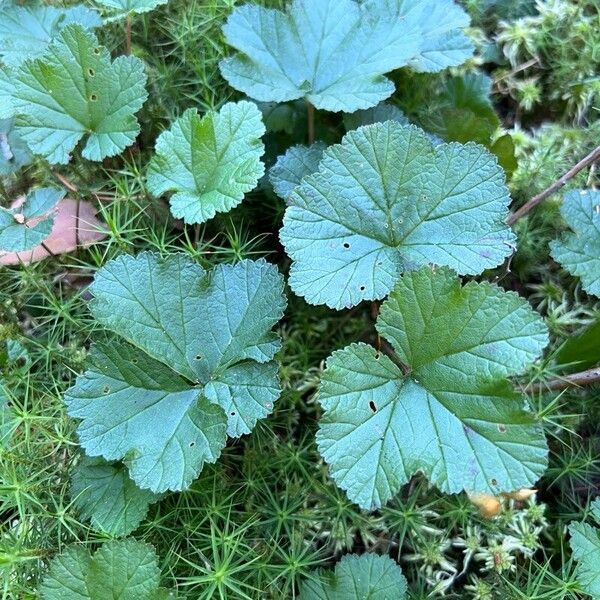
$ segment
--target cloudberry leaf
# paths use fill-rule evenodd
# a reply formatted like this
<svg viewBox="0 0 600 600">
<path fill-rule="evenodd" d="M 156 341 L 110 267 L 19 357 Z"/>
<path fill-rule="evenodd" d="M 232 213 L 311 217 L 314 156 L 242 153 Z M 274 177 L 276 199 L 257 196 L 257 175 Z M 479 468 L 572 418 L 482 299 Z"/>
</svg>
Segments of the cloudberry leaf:
<svg viewBox="0 0 600 600">
<path fill-rule="evenodd" d="M 42 188 L 29 193 L 23 204 L 11 209 L 0 208 L 0 251 L 20 252 L 36 247 L 50 235 L 54 222 L 54 209 L 65 195 L 65 190 L 53 188 Z"/>
<path fill-rule="evenodd" d="M 295 187 L 299 185 L 304 177 L 312 174 L 317 171 L 324 152 L 326 148 L 325 144 L 321 142 L 317 142 L 309 146 L 297 145 L 288 149 L 284 155 L 278 157 L 277 161 L 269 171 L 269 178 L 275 192 L 278 196 L 287 201 Z"/>
<path fill-rule="evenodd" d="M 386 302 L 382 304 L 376 327 L 381 336 L 389 341 L 396 354 L 396 362 L 367 344 L 353 344 L 333 354 L 326 363 L 318 398 L 325 411 L 317 435 L 319 451 L 330 466 L 333 478 L 353 502 L 368 510 L 384 505 L 416 472 L 423 472 L 435 486 L 447 493 L 465 491 L 495 494 L 533 486 L 545 470 L 547 450 L 543 429 L 523 407 L 523 398 L 514 393 L 505 377 L 520 373 L 539 356 L 549 339 L 543 320 L 521 298 L 494 285 L 472 282 L 462 287 L 459 278 L 448 269 L 423 268 L 404 274 Z"/>
<path fill-rule="evenodd" d="M 381 103 L 372 108 L 357 111 L 353 113 L 345 114 L 343 119 L 344 125 L 347 131 L 363 126 L 388 121 L 396 121 L 404 125 L 408 125 L 409 121 L 402 111 L 393 104 L 385 103 Z"/>
<path fill-rule="evenodd" d="M 265 132 L 261 113 L 254 103 L 244 101 L 224 105 L 219 112 L 210 112 L 201 118 L 195 109 L 189 109 L 173 123 L 171 129 L 161 134 L 156 143 L 156 154 L 149 165 L 148 188 L 153 195 L 158 196 L 166 192 L 175 191 L 170 201 L 172 214 L 178 218 L 183 218 L 186 223 L 202 223 L 214 217 L 217 212 L 227 212 L 239 204 L 244 198 L 244 194 L 253 190 L 264 173 L 264 166 L 260 159 L 264 152 L 264 146 L 260 139 Z"/>
<path fill-rule="evenodd" d="M 16 172 L 22 167 L 30 164 L 32 157 L 28 147 L 15 129 L 14 124 L 14 119 L 0 119 L 0 175 L 7 175 Z"/>
<path fill-rule="evenodd" d="M 109 52 L 99 45 L 96 36 L 78 25 L 70 25 L 62 30 L 40 58 L 29 60 L 11 72 L 13 88 L 11 102 L 13 111 L 17 116 L 16 123 L 19 133 L 34 154 L 42 155 L 52 164 L 68 163 L 70 154 L 83 137 L 87 137 L 82 153 L 85 158 L 96 161 L 118 154 L 134 141 L 139 132 L 139 125 L 134 115 L 146 100 L 144 64 L 140 59 L 124 55 L 111 62 Z"/>
<path fill-rule="evenodd" d="M 574 276 L 581 278 L 583 289 L 590 294 L 600 297 L 600 191 L 594 190 L 577 190 L 566 193 L 561 208 L 561 215 L 573 231 L 564 235 L 561 240 L 554 240 L 550 242 L 551 254 L 554 259 L 561 264 L 564 269 Z"/>
<path fill-rule="evenodd" d="M 143 253 L 135 257 L 123 256 L 109 262 L 97 274 L 90 291 L 95 295 L 90 307 L 97 320 L 123 339 L 109 344 L 97 344 L 94 348 L 91 367 L 65 395 L 69 415 L 81 419 L 78 429 L 81 444 L 88 455 L 124 461 L 131 478 L 139 487 L 158 492 L 187 488 L 206 462 L 215 462 L 226 442 L 227 434 L 234 437 L 250 432 L 257 420 L 269 414 L 280 393 L 277 364 L 273 359 L 280 346 L 279 338 L 272 330 L 284 312 L 283 279 L 275 267 L 263 260 L 216 266 L 210 274 L 182 254 L 163 259 L 152 253 Z"/>
<path fill-rule="evenodd" d="M 600 529 L 590 524 L 573 522 L 569 527 L 571 538 L 570 543 L 574 557 L 578 564 L 575 572 L 577 580 L 583 588 L 583 590 L 595 599 L 600 598 Z M 600 497 L 591 503 L 591 514 L 597 525 L 600 526 Z"/>
<path fill-rule="evenodd" d="M 98 4 L 112 10 L 111 11 L 110 20 L 121 18 L 129 14 L 133 14 L 149 12 L 161 5 L 167 4 L 169 0 L 97 0 Z"/>
<path fill-rule="evenodd" d="M 48 573 L 41 585 L 40 590 L 42 600 L 112 600 L 117 597 L 124 600 L 154 600 L 160 597 L 159 581 L 160 575 L 157 556 L 153 547 L 148 544 L 132 539 L 107 541 L 92 556 L 87 549 L 81 546 L 72 545 L 51 561 Z"/>
<path fill-rule="evenodd" d="M 87 29 L 92 29 L 100 26 L 102 22 L 98 13 L 81 5 L 74 6 L 67 8 L 48 6 L 25 6 L 9 5 L 0 7 L 0 62 L 13 67 L 21 64 L 27 59 L 42 55 L 52 40 L 68 25 L 76 23 Z"/>
<path fill-rule="evenodd" d="M 367 598 L 371 600 L 402 600 L 406 597 L 407 583 L 398 564 L 387 556 L 381 556 L 374 554 L 365 554 L 361 555 L 345 555 L 335 567 L 335 572 L 318 573 L 322 581 L 308 580 L 303 583 L 300 592 L 299 600 L 363 600 Z"/>
<path fill-rule="evenodd" d="M 394 92 L 394 84 L 383 75 L 408 64 L 417 70 L 436 72 L 446 67 L 463 63 L 473 53 L 472 45 L 461 29 L 469 24 L 469 18 L 461 8 L 450 0 L 366 0 L 360 3 L 353 0 L 292 0 L 286 13 L 249 4 L 235 8 L 223 29 L 226 40 L 239 53 L 221 62 L 222 74 L 232 86 L 257 100 L 280 102 L 305 98 L 319 109 L 350 112 L 375 106 Z"/>
<path fill-rule="evenodd" d="M 317 173 L 305 178 L 290 196 L 280 238 L 292 262 L 290 284 L 294 292 L 313 304 L 324 304 L 339 309 L 352 306 L 366 299 L 380 299 L 388 294 L 402 272 L 430 263 L 448 266 L 462 274 L 476 274 L 500 264 L 513 250 L 515 237 L 505 222 L 508 213 L 509 193 L 505 185 L 503 172 L 492 155 L 479 145 L 451 143 L 434 146 L 425 133 L 414 126 L 404 126 L 394 121 L 364 127 L 348 133 L 341 143 L 326 150 Z"/>
<path fill-rule="evenodd" d="M 113 536 L 125 536 L 134 531 L 145 517 L 151 503 L 158 500 L 159 496 L 149 491 L 138 488 L 128 475 L 126 468 L 121 464 L 108 462 L 101 458 L 94 458 L 83 456 L 81 461 L 75 468 L 72 476 L 71 491 L 74 506 L 79 512 L 82 518 L 90 521 L 93 527 Z"/>
</svg>

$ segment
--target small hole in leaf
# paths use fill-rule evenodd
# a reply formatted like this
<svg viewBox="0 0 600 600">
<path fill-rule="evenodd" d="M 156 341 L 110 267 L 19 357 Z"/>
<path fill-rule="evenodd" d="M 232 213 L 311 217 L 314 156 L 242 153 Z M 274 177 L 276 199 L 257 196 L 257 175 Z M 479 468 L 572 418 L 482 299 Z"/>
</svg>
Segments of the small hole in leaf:
<svg viewBox="0 0 600 600">
<path fill-rule="evenodd" d="M 138 360 L 137 358 L 133 358 L 131 362 L 134 364 L 138 364 Z"/>
<path fill-rule="evenodd" d="M 491 479 L 491 483 L 493 486 L 497 486 L 498 484 L 497 480 L 495 479 Z"/>
<path fill-rule="evenodd" d="M 91 94 L 90 97 L 90 101 L 92 102 L 96 102 L 98 98 L 96 94 Z"/>
<path fill-rule="evenodd" d="M 110 393 L 110 388 L 108 386 L 104 386 L 103 391 L 103 392 L 105 395 Z"/>
<path fill-rule="evenodd" d="M 201 360 L 202 358 L 203 357 L 199 354 L 195 356 L 195 360 Z"/>
<path fill-rule="evenodd" d="M 233 410 L 230 414 L 232 416 L 236 416 L 236 414 Z"/>
<path fill-rule="evenodd" d="M 375 413 L 377 412 L 377 407 L 374 401 L 372 400 L 370 400 L 369 403 L 369 407 L 372 412 Z"/>
<path fill-rule="evenodd" d="M 101 52 L 100 48 L 98 47 L 96 47 L 93 52 L 94 52 L 95 55 L 99 55 Z"/>
<path fill-rule="evenodd" d="M 88 75 L 91 77 L 95 77 L 95 70 L 91 68 L 89 68 L 88 71 Z"/>
<path fill-rule="evenodd" d="M 194 447 L 195 445 L 195 441 L 194 443 L 193 441 L 189 443 L 189 447 Z"/>
<path fill-rule="evenodd" d="M 350 244 L 346 242 L 343 245 L 343 246 L 345 249 L 349 249 L 350 248 Z"/>
<path fill-rule="evenodd" d="M 365 289 L 366 289 L 364 285 L 362 286 L 360 286 L 360 291 L 365 291 Z"/>
<path fill-rule="evenodd" d="M 375 358 L 377 360 L 379 360 L 381 355 L 382 354 L 378 351 L 377 353 L 376 351 Z"/>
<path fill-rule="evenodd" d="M 498 430 L 500 433 L 504 433 L 508 430 L 507 429 L 506 425 L 502 424 L 498 424 Z"/>
</svg>

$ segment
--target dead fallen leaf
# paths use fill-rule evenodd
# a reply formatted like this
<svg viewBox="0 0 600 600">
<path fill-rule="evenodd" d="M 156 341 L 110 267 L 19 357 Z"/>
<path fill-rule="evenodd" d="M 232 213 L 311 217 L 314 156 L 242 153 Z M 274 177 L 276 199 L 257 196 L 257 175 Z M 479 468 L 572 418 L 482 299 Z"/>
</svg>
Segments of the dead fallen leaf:
<svg viewBox="0 0 600 600">
<path fill-rule="evenodd" d="M 495 496 L 483 493 L 469 493 L 468 496 L 470 501 L 478 508 L 481 515 L 486 518 L 491 518 L 498 515 L 502 509 L 501 501 Z"/>
<path fill-rule="evenodd" d="M 48 249 L 54 255 L 69 253 L 80 247 L 88 246 L 106 237 L 105 225 L 97 219 L 93 205 L 85 201 L 79 201 L 79 220 L 77 216 L 77 200 L 69 198 L 65 198 L 57 205 L 55 221 L 51 234 L 44 242 L 44 246 L 40 245 L 31 250 L 19 253 L 5 252 L 0 252 L 0 265 L 15 265 L 23 263 L 27 264 L 40 261 L 50 256 Z M 18 206 L 24 201 L 22 197 L 13 203 L 12 207 Z"/>
</svg>

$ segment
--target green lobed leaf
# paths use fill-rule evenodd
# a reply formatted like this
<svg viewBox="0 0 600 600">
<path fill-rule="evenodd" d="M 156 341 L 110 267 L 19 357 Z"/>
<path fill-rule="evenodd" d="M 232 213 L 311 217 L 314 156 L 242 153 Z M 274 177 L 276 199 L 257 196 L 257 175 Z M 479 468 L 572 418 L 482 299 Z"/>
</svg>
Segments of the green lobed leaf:
<svg viewBox="0 0 600 600">
<path fill-rule="evenodd" d="M 287 202 L 293 191 L 301 182 L 303 178 L 316 172 L 327 146 L 321 142 L 317 142 L 309 146 L 297 145 L 288 149 L 284 155 L 278 157 L 276 162 L 269 171 L 269 179 L 276 194 L 281 198 Z"/>
<path fill-rule="evenodd" d="M 82 518 L 90 521 L 93 527 L 115 537 L 124 536 L 135 530 L 147 514 L 150 504 L 158 500 L 159 496 L 149 491 L 138 488 L 128 475 L 126 469 L 122 464 L 110 463 L 101 458 L 94 458 L 83 456 L 80 462 L 73 471 L 71 486 L 71 494 L 74 506 L 79 512 Z"/>
<path fill-rule="evenodd" d="M 501 123 L 495 112 L 490 98 L 492 81 L 487 75 L 477 72 L 470 72 L 460 76 L 455 76 L 448 79 L 445 83 L 438 97 L 434 99 L 420 121 L 424 128 L 446 140 L 464 143 L 471 141 L 486 145 L 490 142 L 492 136 Z"/>
<path fill-rule="evenodd" d="M 264 152 L 264 147 L 260 139 L 265 132 L 261 113 L 254 103 L 243 101 L 224 105 L 219 112 L 210 112 L 201 118 L 195 109 L 190 109 L 174 122 L 170 130 L 162 133 L 156 143 L 156 153 L 150 164 L 147 182 L 149 191 L 155 196 L 171 191 L 177 192 L 171 197 L 171 211 L 176 218 L 183 218 L 186 223 L 202 223 L 215 216 L 216 212 L 227 212 L 239 204 L 247 193 L 254 189 L 264 173 L 264 166 L 260 159 Z"/>
<path fill-rule="evenodd" d="M 144 64 L 140 59 L 124 55 L 111 62 L 109 51 L 99 45 L 95 35 L 76 24 L 65 27 L 40 58 L 27 61 L 11 73 L 14 90 L 10 93 L 13 112 L 17 115 L 16 122 L 18 131 L 33 153 L 43 156 L 52 164 L 66 164 L 70 154 L 83 137 L 87 136 L 82 155 L 87 159 L 97 161 L 117 154 L 133 143 L 140 129 L 135 116 L 146 100 Z"/>
<path fill-rule="evenodd" d="M 595 599 L 600 599 L 600 529 L 590 524 L 582 523 L 571 523 L 569 530 L 571 537 L 570 543 L 574 559 L 578 562 L 575 573 L 577 580 L 585 592 Z M 591 504 L 591 515 L 600 527 L 600 497 Z"/>
<path fill-rule="evenodd" d="M 48 573 L 40 587 L 41 600 L 112 600 L 116 598 L 123 600 L 152 600 L 160 596 L 159 584 L 160 574 L 157 557 L 154 548 L 148 544 L 131 539 L 107 541 L 92 557 L 87 549 L 81 546 L 73 545 L 52 560 Z"/>
<path fill-rule="evenodd" d="M 540 355 L 548 340 L 547 329 L 539 316 L 516 294 L 487 283 L 470 282 L 462 288 L 459 279 L 450 270 L 425 268 L 404 274 L 381 308 L 376 327 L 381 336 L 390 342 L 397 356 L 397 363 L 367 344 L 353 344 L 328 358 L 317 398 L 325 410 L 317 436 L 319 450 L 331 469 L 331 475 L 352 501 L 369 510 L 383 506 L 416 472 L 423 472 L 435 486 L 448 493 L 466 491 L 496 494 L 532 486 L 545 471 L 547 448 L 542 427 L 523 407 L 524 399 L 513 392 L 505 377 L 518 374 Z"/>
<path fill-rule="evenodd" d="M 15 208 L 10 209 L 0 208 L 0 251 L 19 252 L 29 250 L 41 244 L 51 233 L 54 222 L 54 215 L 53 211 L 58 203 L 64 198 L 66 192 L 62 189 L 50 188 L 41 188 L 28 194 L 23 204 Z"/>
<path fill-rule="evenodd" d="M 469 24 L 469 18 L 461 8 L 450 0 L 366 0 L 360 3 L 353 0 L 292 0 L 286 13 L 249 4 L 235 8 L 223 28 L 226 41 L 240 53 L 221 62 L 221 72 L 230 85 L 257 100 L 280 102 L 305 98 L 318 109 L 350 112 L 375 106 L 394 92 L 393 83 L 383 75 L 408 64 L 419 70 L 436 72 L 446 67 L 463 63 L 472 54 L 473 46 L 461 29 Z"/>
<path fill-rule="evenodd" d="M 137 14 L 142 13 L 149 12 L 161 5 L 167 4 L 169 0 L 96 0 L 98 4 L 114 11 L 115 15 L 111 18 L 121 18 L 133 13 Z"/>
<path fill-rule="evenodd" d="M 130 477 L 138 486 L 156 492 L 185 489 L 199 473 L 204 463 L 216 461 L 226 442 L 226 435 L 237 436 L 250 432 L 258 419 L 268 416 L 280 394 L 277 363 L 272 359 L 280 347 L 279 337 L 271 331 L 284 312 L 283 279 L 275 267 L 263 260 L 216 266 L 210 274 L 184 255 L 173 255 L 163 259 L 153 253 L 143 253 L 135 257 L 120 257 L 108 263 L 97 274 L 91 289 L 94 296 L 91 306 L 92 313 L 99 322 L 124 339 L 107 345 L 96 344 L 93 353 L 93 365 L 65 395 L 69 415 L 81 419 L 78 429 L 81 444 L 88 455 L 123 461 L 129 468 Z"/>
<path fill-rule="evenodd" d="M 14 127 L 14 119 L 0 119 L 0 175 L 8 175 L 31 163 L 32 157 L 31 152 Z"/>
<path fill-rule="evenodd" d="M 318 573 L 320 580 L 307 580 L 301 585 L 299 600 L 366 600 L 403 600 L 406 596 L 407 584 L 400 567 L 390 557 L 373 554 L 346 555 L 337 563 L 334 573 Z"/>
<path fill-rule="evenodd" d="M 13 67 L 18 66 L 28 59 L 40 56 L 45 52 L 50 42 L 68 25 L 76 23 L 87 29 L 92 29 L 100 26 L 102 22 L 98 13 L 82 5 L 78 5 L 67 8 L 48 6 L 25 6 L 9 5 L 0 7 L 0 62 Z"/>
<path fill-rule="evenodd" d="M 304 178 L 290 197 L 279 237 L 292 261 L 289 283 L 294 292 L 313 304 L 324 304 L 337 309 L 353 306 L 365 299 L 385 298 L 402 272 L 430 263 L 448 266 L 462 274 L 476 274 L 498 265 L 513 252 L 515 236 L 505 222 L 510 199 L 503 173 L 494 157 L 482 147 L 471 143 L 464 145 L 456 143 L 434 145 L 421 129 L 392 122 L 384 122 L 349 132 L 341 143 L 326 150 L 317 173 Z"/>
<path fill-rule="evenodd" d="M 550 242 L 551 256 L 566 270 L 572 275 L 581 279 L 583 289 L 590 294 L 600 297 L 600 191 L 590 189 L 566 192 L 561 209 L 561 214 L 566 222 L 573 231 L 564 235 L 561 240 L 554 240 Z"/>
</svg>

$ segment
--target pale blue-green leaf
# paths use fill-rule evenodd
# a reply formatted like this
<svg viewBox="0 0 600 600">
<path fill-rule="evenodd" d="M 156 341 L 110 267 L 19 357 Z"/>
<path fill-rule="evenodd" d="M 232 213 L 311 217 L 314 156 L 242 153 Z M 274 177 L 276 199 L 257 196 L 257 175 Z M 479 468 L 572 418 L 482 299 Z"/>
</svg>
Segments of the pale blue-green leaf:
<svg viewBox="0 0 600 600">
<path fill-rule="evenodd" d="M 101 456 L 108 460 L 122 460 L 128 466 L 131 478 L 140 487 L 156 492 L 186 489 L 198 475 L 206 462 L 215 462 L 225 444 L 227 420 L 222 409 L 202 397 L 201 389 L 194 387 L 163 364 L 150 358 L 140 350 L 123 342 L 114 342 L 109 345 L 98 345 L 93 348 L 93 367 L 77 379 L 76 384 L 65 393 L 68 415 L 81 420 L 77 430 L 81 445 L 89 456 Z"/>
<path fill-rule="evenodd" d="M 72 151 L 83 137 L 87 137 L 82 153 L 85 158 L 96 161 L 119 153 L 133 143 L 139 132 L 139 125 L 134 115 L 146 101 L 144 64 L 139 58 L 122 56 L 111 62 L 109 52 L 98 44 L 97 36 L 78 25 L 70 25 L 62 30 L 58 37 L 51 43 L 42 57 L 27 61 L 13 72 L 12 110 L 17 115 L 16 124 L 20 134 L 34 154 L 42 155 L 52 164 L 66 164 Z"/>
<path fill-rule="evenodd" d="M 14 116 L 15 113 L 13 97 L 15 89 L 13 82 L 13 71 L 5 67 L 0 66 L 0 119 L 8 119 Z"/>
<path fill-rule="evenodd" d="M 254 103 L 243 101 L 238 103 L 226 103 L 219 112 L 209 112 L 201 118 L 195 109 L 190 109 L 174 122 L 171 129 L 162 133 L 156 143 L 156 153 L 150 164 L 147 180 L 149 191 L 156 196 L 172 191 L 176 192 L 170 201 L 172 214 L 190 224 L 206 222 L 218 212 L 227 212 L 239 204 L 247 193 L 254 189 L 264 173 L 264 166 L 260 159 L 265 152 L 261 139 L 265 132 L 261 113 Z"/>
<path fill-rule="evenodd" d="M 42 188 L 28 194 L 24 203 L 18 207 L 10 209 L 0 208 L 0 251 L 19 252 L 31 249 L 41 244 L 51 233 L 54 222 L 54 215 L 53 210 L 59 202 L 65 195 L 65 190 L 53 188 Z"/>
<path fill-rule="evenodd" d="M 14 127 L 14 119 L 0 119 L 0 175 L 7 175 L 15 172 L 32 162 L 32 158 L 31 152 Z"/>
<path fill-rule="evenodd" d="M 344 114 L 343 120 L 346 130 L 349 131 L 365 125 L 370 125 L 387 121 L 395 121 L 404 125 L 408 125 L 409 121 L 401 110 L 393 104 L 383 102 L 372 108 L 361 110 L 351 113 Z"/>
<path fill-rule="evenodd" d="M 316 573 L 320 580 L 307 580 L 302 584 L 299 599 L 305 600 L 402 600 L 406 597 L 407 583 L 398 564 L 389 557 L 371 554 L 346 555 L 337 563 L 334 573 Z"/>
<path fill-rule="evenodd" d="M 227 434 L 231 437 L 237 437 L 251 432 L 259 419 L 265 418 L 272 412 L 274 404 L 281 392 L 278 374 L 279 368 L 276 362 L 272 361 L 264 364 L 260 364 L 253 362 L 243 362 L 229 368 L 217 379 L 211 381 L 205 386 L 204 393 L 208 400 L 221 406 L 225 412 L 228 421 Z"/>
<path fill-rule="evenodd" d="M 285 154 L 278 157 L 277 161 L 269 171 L 269 179 L 276 194 L 281 198 L 287 202 L 294 188 L 298 186 L 303 178 L 316 172 L 326 147 L 324 143 L 318 142 L 309 146 L 298 145 L 289 148 Z"/>
<path fill-rule="evenodd" d="M 71 486 L 71 493 L 74 508 L 79 511 L 81 518 L 90 521 L 93 527 L 113 536 L 125 536 L 135 530 L 147 514 L 150 504 L 158 500 L 159 496 L 147 490 L 138 488 L 128 475 L 125 467 L 118 463 L 109 463 L 103 459 L 83 456 L 73 472 Z"/>
<path fill-rule="evenodd" d="M 102 22 L 98 13 L 81 5 L 74 6 L 67 8 L 48 6 L 0 6 L 0 61 L 12 67 L 20 65 L 27 59 L 42 55 L 50 43 L 60 32 L 63 28 L 70 24 L 77 23 L 87 29 L 92 29 L 100 26 Z"/>
<path fill-rule="evenodd" d="M 590 294 L 600 297 L 600 191 L 591 189 L 571 191 L 566 194 L 561 209 L 561 215 L 573 231 L 564 235 L 561 240 L 550 241 L 551 255 L 566 270 L 574 276 L 581 278 L 583 289 Z"/>
<path fill-rule="evenodd" d="M 391 342 L 408 375 L 387 356 L 364 344 L 354 344 L 328 358 L 319 393 L 319 401 L 325 410 L 317 437 L 319 450 L 330 466 L 333 478 L 354 502 L 367 509 L 378 508 L 388 501 L 416 472 L 422 472 L 443 492 L 456 493 L 462 490 L 494 494 L 532 486 L 544 472 L 547 462 L 547 448 L 542 428 L 532 414 L 523 410 L 523 399 L 513 393 L 505 376 L 519 374 L 540 355 L 548 340 L 548 334 L 541 318 L 518 296 L 486 283 L 470 283 L 461 288 L 459 279 L 447 269 L 432 270 L 425 268 L 404 274 L 388 300 L 382 305 L 377 324 L 378 332 Z"/>
<path fill-rule="evenodd" d="M 135 14 L 149 12 L 161 5 L 167 4 L 169 0 L 96 0 L 98 4 L 114 11 L 114 16 L 111 14 L 110 20 L 127 16 L 129 14 Z"/>
<path fill-rule="evenodd" d="M 263 260 L 216 266 L 209 274 L 184 255 L 172 255 L 164 259 L 155 254 L 143 253 L 136 257 L 122 256 L 110 262 L 98 272 L 91 288 L 94 297 L 90 307 L 97 320 L 128 341 L 97 348 L 94 366 L 65 395 L 69 414 L 82 420 L 78 429 L 81 443 L 88 455 L 124 461 L 136 485 L 156 492 L 187 487 L 206 461 L 214 462 L 225 444 L 227 431 L 232 436 L 248 433 L 257 421 L 270 413 L 280 393 L 277 364 L 272 360 L 280 345 L 279 337 L 271 330 L 285 312 L 284 280 L 275 267 Z"/>
<path fill-rule="evenodd" d="M 468 15 L 463 10 L 458 10 L 453 0 L 411 0 L 407 2 L 401 0 L 404 9 L 411 17 L 411 21 L 419 24 L 421 35 L 421 42 L 418 53 L 410 60 L 409 65 L 417 71 L 433 73 L 438 72 L 448 67 L 462 64 L 472 56 L 474 48 L 473 44 L 463 30 L 470 22 Z M 368 11 L 370 3 L 374 6 L 382 0 L 367 0 L 366 6 Z"/>
<path fill-rule="evenodd" d="M 286 303 L 283 294 L 283 279 L 275 267 L 264 261 L 243 261 L 235 265 L 219 265 L 208 275 L 201 267 L 181 254 L 162 259 L 151 253 L 142 253 L 135 258 L 122 256 L 108 263 L 97 275 L 90 289 L 95 297 L 91 304 L 92 312 L 98 321 L 191 381 L 199 381 L 204 384 L 223 373 L 227 367 L 245 360 L 253 360 L 261 363 L 270 361 L 280 347 L 279 337 L 270 330 L 283 316 Z"/>
<path fill-rule="evenodd" d="M 304 179 L 291 195 L 280 238 L 291 260 L 290 284 L 294 292 L 313 304 L 324 304 L 337 309 L 353 306 L 365 299 L 380 299 L 388 294 L 403 271 L 431 263 L 448 266 L 463 274 L 476 274 L 498 265 L 513 252 L 515 236 L 505 222 L 510 199 L 503 173 L 494 156 L 476 144 L 441 144 L 434 147 L 426 134 L 418 128 L 389 121 L 349 132 L 340 144 L 327 148 L 317 173 Z"/>
<path fill-rule="evenodd" d="M 349 112 L 374 106 L 392 94 L 395 86 L 384 74 L 410 63 L 422 70 L 438 70 L 447 66 L 461 64 L 472 52 L 472 47 L 459 29 L 468 24 L 468 18 L 462 9 L 451 1 L 444 0 L 442 11 L 435 8 L 437 0 L 370 0 L 360 3 L 350 0 L 292 0 L 286 13 L 249 4 L 235 8 L 223 29 L 227 41 L 239 54 L 220 62 L 222 74 L 233 87 L 258 100 L 279 102 L 304 98 L 320 109 Z M 432 10 L 438 20 L 434 23 L 429 21 Z"/>
<path fill-rule="evenodd" d="M 571 537 L 570 544 L 573 552 L 573 556 L 578 563 L 575 572 L 577 580 L 581 585 L 584 591 L 596 600 L 600 599 L 600 529 L 590 524 L 582 523 L 571 523 L 569 530 Z M 591 504 L 591 513 L 597 525 L 600 525 L 600 497 Z"/>
</svg>

